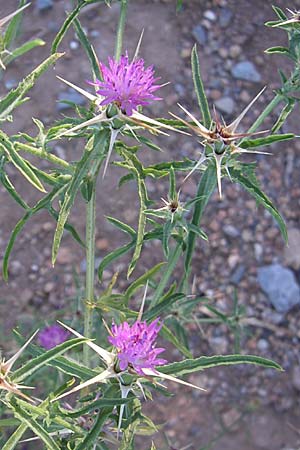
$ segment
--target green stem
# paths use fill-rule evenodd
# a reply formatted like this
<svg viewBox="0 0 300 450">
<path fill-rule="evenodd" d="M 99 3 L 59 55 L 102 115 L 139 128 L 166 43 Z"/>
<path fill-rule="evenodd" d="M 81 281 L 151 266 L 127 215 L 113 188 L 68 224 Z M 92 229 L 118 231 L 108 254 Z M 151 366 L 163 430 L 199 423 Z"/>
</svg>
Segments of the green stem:
<svg viewBox="0 0 300 450">
<path fill-rule="evenodd" d="M 164 290 L 168 283 L 169 279 L 173 273 L 173 272 L 182 253 L 182 248 L 181 244 L 177 243 L 176 247 L 172 251 L 169 256 L 168 263 L 163 275 L 156 289 L 153 297 L 150 303 L 149 308 L 153 308 L 159 301 L 161 297 L 163 294 Z"/>
<path fill-rule="evenodd" d="M 67 162 L 57 156 L 42 150 L 41 149 L 32 147 L 29 145 L 17 142 L 15 144 L 16 149 L 33 155 L 49 161 L 64 168 L 70 169 L 73 170 L 72 166 Z"/>
<path fill-rule="evenodd" d="M 259 116 L 250 128 L 249 127 L 248 133 L 251 133 L 256 131 L 258 127 L 262 124 L 265 119 L 273 110 L 280 102 L 282 100 L 282 96 L 280 94 L 276 94 L 276 95 Z"/>
<path fill-rule="evenodd" d="M 122 48 L 124 31 L 126 19 L 127 11 L 127 5 L 128 1 L 126 0 L 121 0 L 121 4 L 119 20 L 118 24 L 116 40 L 115 49 L 115 59 L 118 60 L 120 59 L 122 52 Z"/>
<path fill-rule="evenodd" d="M 93 315 L 94 293 L 95 269 L 95 227 L 96 213 L 95 209 L 96 199 L 96 180 L 93 178 L 92 185 L 92 191 L 90 199 L 86 207 L 86 275 L 85 298 L 84 325 L 84 336 L 88 338 L 92 338 Z M 90 348 L 86 344 L 83 349 L 83 363 L 87 368 L 90 364 Z"/>
</svg>

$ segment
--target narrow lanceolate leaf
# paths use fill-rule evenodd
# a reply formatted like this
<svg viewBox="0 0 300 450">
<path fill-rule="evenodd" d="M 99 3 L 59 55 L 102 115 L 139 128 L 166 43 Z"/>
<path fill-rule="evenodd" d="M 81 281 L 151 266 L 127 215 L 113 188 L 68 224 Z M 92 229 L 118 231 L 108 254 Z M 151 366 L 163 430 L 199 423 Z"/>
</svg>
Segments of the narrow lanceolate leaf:
<svg viewBox="0 0 300 450">
<path fill-rule="evenodd" d="M 192 221 L 192 226 L 198 227 L 205 208 L 216 186 L 217 181 L 215 168 L 213 164 L 209 164 L 201 178 L 198 188 L 197 195 L 199 198 L 195 205 L 194 210 Z M 194 231 L 190 231 L 188 237 L 187 244 L 187 248 L 185 260 L 185 269 L 186 273 L 187 273 L 191 263 L 194 247 L 195 243 L 196 235 Z"/>
<path fill-rule="evenodd" d="M 106 219 L 113 225 L 117 228 L 124 232 L 128 234 L 133 238 L 135 237 L 136 233 L 134 229 L 130 226 L 124 223 L 119 220 L 109 216 L 106 216 Z"/>
<path fill-rule="evenodd" d="M 295 135 L 291 133 L 287 133 L 289 134 L 280 134 L 268 135 L 270 136 L 254 139 L 249 139 L 245 140 L 241 143 L 240 147 L 245 149 L 258 147 L 270 145 L 274 143 L 292 139 L 296 136 Z"/>
<path fill-rule="evenodd" d="M 288 237 L 287 232 L 286 225 L 282 217 L 279 212 L 272 203 L 270 199 L 266 195 L 266 194 L 261 191 L 257 185 L 253 183 L 250 179 L 243 174 L 241 170 L 230 168 L 230 174 L 233 180 L 237 182 L 243 186 L 253 197 L 269 211 L 272 216 L 276 221 L 278 225 L 282 235 L 286 243 L 288 242 Z"/>
<path fill-rule="evenodd" d="M 275 47 L 271 47 L 265 50 L 264 52 L 268 54 L 283 54 L 291 57 L 292 55 L 290 53 L 289 49 L 285 47 L 279 46 L 273 46 Z"/>
<path fill-rule="evenodd" d="M 16 89 L 10 91 L 0 102 L 0 121 L 6 120 L 13 110 L 22 100 L 24 96 L 34 85 L 36 80 L 53 64 L 64 54 L 60 53 L 55 53 L 44 61 L 35 69 L 22 81 L 19 84 Z"/>
<path fill-rule="evenodd" d="M 111 408 L 104 408 L 98 415 L 97 419 L 95 421 L 93 426 L 88 433 L 82 442 L 75 447 L 75 450 L 86 450 L 92 448 L 97 442 L 99 435 L 102 431 L 103 425 L 111 412 Z"/>
<path fill-rule="evenodd" d="M 27 428 L 28 428 L 26 423 L 23 422 L 16 430 L 8 439 L 2 448 L 2 450 L 14 450 L 17 445 L 22 438 L 23 434 L 26 432 Z"/>
<path fill-rule="evenodd" d="M 205 93 L 203 83 L 201 78 L 200 67 L 199 61 L 197 53 L 197 46 L 195 45 L 192 50 L 191 58 L 192 70 L 194 85 L 197 96 L 198 101 L 202 115 L 203 121 L 204 126 L 209 130 L 211 123 L 211 117 L 208 105 L 208 102 Z"/>
<path fill-rule="evenodd" d="M 60 450 L 60 448 L 45 429 L 26 411 L 22 408 L 15 402 L 13 406 L 14 413 L 15 417 L 19 419 L 24 424 L 34 432 L 36 436 L 37 436 L 46 444 L 46 448 L 53 450 Z"/>
<path fill-rule="evenodd" d="M 13 43 L 19 32 L 22 18 L 23 14 L 20 13 L 30 5 L 30 3 L 26 4 L 26 0 L 21 0 L 19 3 L 19 9 L 18 9 L 0 20 L 0 30 L 8 21 L 10 22 L 7 27 L 3 37 L 3 47 L 6 49 L 10 49 L 10 47 Z"/>
<path fill-rule="evenodd" d="M 21 207 L 25 209 L 29 209 L 29 207 L 26 203 L 21 197 L 19 193 L 18 193 L 10 180 L 4 171 L 4 168 L 2 164 L 0 164 L 0 180 L 2 184 L 7 191 L 11 196 Z"/>
<path fill-rule="evenodd" d="M 97 409 L 108 407 L 112 409 L 117 406 L 118 406 L 132 402 L 132 398 L 127 399 L 123 398 L 106 398 L 104 397 L 100 399 L 92 402 L 88 404 L 82 408 L 75 410 L 69 410 L 61 408 L 59 408 L 60 412 L 66 417 L 71 418 L 77 418 Z"/>
<path fill-rule="evenodd" d="M 134 248 L 135 246 L 135 242 L 134 240 L 130 242 L 130 243 L 118 248 L 104 257 L 100 264 L 98 268 L 98 277 L 101 283 L 102 280 L 103 272 L 107 266 L 120 257 L 124 255 Z"/>
<path fill-rule="evenodd" d="M 5 63 L 9 63 L 13 61 L 15 59 L 21 56 L 36 47 L 45 45 L 45 41 L 41 39 L 35 39 L 30 41 L 29 41 L 19 47 L 15 49 L 10 53 L 8 55 L 6 59 L 5 57 Z"/>
<path fill-rule="evenodd" d="M 170 342 L 184 355 L 188 358 L 191 358 L 192 356 L 191 352 L 183 345 L 171 331 L 166 325 L 163 325 L 161 329 L 161 335 Z"/>
<path fill-rule="evenodd" d="M 296 103 L 296 100 L 292 99 L 288 99 L 288 101 L 286 105 L 283 108 L 276 122 L 273 126 L 272 128 L 272 132 L 278 132 L 281 127 L 282 127 L 290 113 L 293 111 Z"/>
<path fill-rule="evenodd" d="M 32 185 L 42 192 L 46 192 L 44 188 L 39 179 L 32 170 L 26 160 L 19 155 L 15 148 L 13 143 L 9 139 L 7 135 L 4 132 L 0 131 L 0 147 L 6 154 L 8 158 L 12 163 L 22 174 Z"/>
<path fill-rule="evenodd" d="M 52 263 L 54 264 L 56 260 L 65 225 L 76 197 L 78 191 L 83 180 L 86 176 L 90 168 L 90 163 L 94 157 L 94 150 L 99 147 L 103 149 L 103 153 L 105 146 L 107 137 L 107 133 L 103 132 L 100 137 L 93 135 L 90 141 L 92 144 L 93 149 L 90 152 L 87 148 L 81 160 L 77 164 L 76 169 L 72 177 L 72 179 L 67 190 L 65 194 L 64 201 L 60 210 L 53 242 L 52 253 Z"/>
<path fill-rule="evenodd" d="M 164 366 L 159 367 L 159 371 L 167 374 L 182 375 L 198 371 L 209 368 L 225 365 L 250 364 L 258 365 L 267 368 L 271 368 L 276 369 L 281 371 L 283 370 L 281 366 L 272 360 L 253 355 L 226 355 L 222 356 L 201 357 L 193 359 L 189 359 L 179 362 L 172 363 Z"/>
<path fill-rule="evenodd" d="M 132 283 L 131 284 L 127 289 L 125 293 L 125 297 L 126 297 L 128 301 L 129 299 L 135 292 L 139 287 L 144 286 L 146 285 L 147 281 L 153 277 L 159 271 L 160 271 L 165 263 L 164 262 L 158 264 L 150 269 Z"/>
<path fill-rule="evenodd" d="M 13 372 L 11 377 L 14 382 L 19 383 L 23 381 L 26 378 L 34 373 L 41 367 L 48 364 L 52 360 L 56 358 L 64 353 L 69 350 L 87 341 L 85 338 L 76 338 L 67 341 L 59 345 L 54 348 L 44 352 L 40 355 L 34 358 L 24 365 L 19 369 Z"/>
<path fill-rule="evenodd" d="M 90 43 L 90 42 L 85 33 L 78 19 L 76 17 L 73 23 L 77 36 L 83 47 L 84 48 L 89 59 L 93 74 L 93 78 L 96 79 L 101 80 L 102 78 L 99 67 L 99 64 L 94 49 Z"/>
</svg>

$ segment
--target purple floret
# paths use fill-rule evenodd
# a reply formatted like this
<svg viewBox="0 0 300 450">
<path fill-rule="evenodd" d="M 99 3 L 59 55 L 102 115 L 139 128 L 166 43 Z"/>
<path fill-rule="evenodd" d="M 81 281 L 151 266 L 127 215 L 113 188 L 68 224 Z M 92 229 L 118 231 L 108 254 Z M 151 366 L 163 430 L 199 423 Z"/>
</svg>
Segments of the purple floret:
<svg viewBox="0 0 300 450">
<path fill-rule="evenodd" d="M 38 335 L 39 344 L 43 347 L 48 350 L 62 343 L 68 338 L 69 334 L 69 332 L 60 326 L 56 324 L 54 324 L 41 330 L 39 334 Z"/>
<path fill-rule="evenodd" d="M 145 68 L 143 59 L 136 59 L 129 63 L 127 52 L 126 55 L 122 55 L 119 62 L 109 56 L 109 68 L 100 62 L 100 69 L 103 77 L 103 81 L 97 80 L 93 84 L 98 87 L 97 94 L 103 96 L 105 100 L 102 100 L 101 105 L 106 105 L 114 103 L 127 115 L 131 116 L 134 109 L 141 105 L 147 105 L 154 100 L 162 100 L 158 97 L 156 97 L 153 93 L 162 86 L 153 84 L 160 78 L 154 78 L 154 71 L 153 66 Z"/>
<path fill-rule="evenodd" d="M 144 375 L 143 369 L 150 369 L 155 370 L 156 366 L 165 364 L 168 361 L 156 357 L 166 349 L 162 348 L 155 348 L 155 342 L 162 325 L 158 324 L 159 318 L 158 318 L 149 325 L 145 322 L 136 321 L 131 327 L 126 321 L 119 325 L 112 324 L 112 336 L 108 337 L 109 342 L 117 348 L 120 369 L 125 371 L 129 365 L 140 375 Z"/>
</svg>

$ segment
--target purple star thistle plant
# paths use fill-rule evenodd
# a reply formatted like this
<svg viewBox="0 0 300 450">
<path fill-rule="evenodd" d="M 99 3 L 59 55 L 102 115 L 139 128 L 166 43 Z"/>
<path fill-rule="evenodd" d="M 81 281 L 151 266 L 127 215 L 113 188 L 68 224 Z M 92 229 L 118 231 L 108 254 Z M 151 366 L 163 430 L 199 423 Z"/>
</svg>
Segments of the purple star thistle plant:
<svg viewBox="0 0 300 450">
<path fill-rule="evenodd" d="M 134 110 L 139 106 L 143 106 L 147 105 L 154 100 L 161 100 L 161 98 L 154 95 L 154 92 L 162 86 L 154 84 L 160 78 L 155 78 L 153 66 L 145 68 L 143 59 L 135 59 L 130 63 L 127 52 L 122 56 L 118 62 L 109 56 L 109 67 L 105 66 L 102 62 L 99 63 L 103 78 L 103 81 L 96 80 L 96 82 L 92 84 L 99 88 L 96 93 L 104 98 L 99 105 L 106 105 L 114 103 L 128 116 L 132 115 Z"/>
<path fill-rule="evenodd" d="M 120 369 L 123 371 L 130 367 L 131 367 L 140 375 L 145 375 L 144 369 L 152 369 L 154 372 L 156 366 L 165 364 L 168 361 L 156 357 L 166 349 L 162 348 L 155 348 L 155 342 L 162 325 L 158 324 L 159 318 L 158 318 L 149 325 L 144 321 L 142 322 L 138 320 L 131 327 L 126 321 L 119 325 L 112 324 L 112 336 L 108 337 L 109 342 L 116 347 Z"/>
<path fill-rule="evenodd" d="M 45 328 L 40 332 L 38 336 L 39 344 L 43 347 L 48 350 L 64 342 L 68 337 L 70 333 L 57 324 L 55 324 Z"/>
</svg>

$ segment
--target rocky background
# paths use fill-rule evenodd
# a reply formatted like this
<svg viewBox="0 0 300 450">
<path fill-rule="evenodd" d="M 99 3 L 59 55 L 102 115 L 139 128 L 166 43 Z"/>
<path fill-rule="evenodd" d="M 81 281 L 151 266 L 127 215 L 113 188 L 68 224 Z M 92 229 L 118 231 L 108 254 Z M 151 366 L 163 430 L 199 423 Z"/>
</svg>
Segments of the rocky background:
<svg viewBox="0 0 300 450">
<path fill-rule="evenodd" d="M 289 142 L 272 147 L 273 156 L 260 155 L 246 159 L 258 161 L 258 175 L 264 189 L 285 217 L 289 232 L 289 247 L 285 246 L 279 231 L 272 218 L 236 185 L 224 181 L 224 199 L 220 201 L 216 193 L 207 209 L 202 225 L 209 237 L 209 243 L 200 242 L 194 260 L 195 292 L 210 297 L 213 305 L 228 314 L 232 309 L 234 292 L 245 311 L 242 321 L 241 351 L 275 359 L 284 367 L 283 373 L 249 367 L 223 368 L 192 376 L 189 380 L 206 388 L 205 394 L 176 386 L 168 386 L 175 395 L 171 399 L 158 397 L 154 404 L 145 405 L 154 421 L 166 427 L 154 437 L 158 449 L 228 450 L 300 450 L 300 330 L 300 228 L 299 141 Z M 162 94 L 165 100 L 150 107 L 152 115 L 167 116 L 169 109 L 178 115 L 177 101 L 199 117 L 192 81 L 190 65 L 190 50 L 197 41 L 201 66 L 209 100 L 228 121 L 236 117 L 264 85 L 269 86 L 242 122 L 242 129 L 246 130 L 272 95 L 272 90 L 279 86 L 278 66 L 290 70 L 285 59 L 264 54 L 263 50 L 273 45 L 285 45 L 284 31 L 266 28 L 263 23 L 274 18 L 271 0 L 185 0 L 183 11 L 175 15 L 175 0 L 131 0 L 125 43 L 129 53 L 133 51 L 143 27 L 145 32 L 141 53 L 148 64 L 153 64 L 164 82 L 171 81 Z M 23 332 L 28 332 L 47 317 L 49 321 L 75 314 L 81 293 L 80 281 L 85 269 L 84 253 L 66 234 L 54 270 L 50 260 L 51 245 L 55 224 L 43 212 L 24 229 L 12 255 L 9 284 L 1 281 L 0 304 L 1 347 L 9 352 L 14 344 L 9 331 L 17 324 Z M 37 117 L 49 124 L 63 114 L 71 113 L 60 100 L 67 99 L 83 105 L 84 99 L 55 78 L 56 73 L 82 87 L 90 76 L 88 63 L 74 33 L 70 31 L 61 49 L 66 52 L 65 57 L 41 79 L 31 93 L 31 101 L 19 108 L 12 124 L 6 127 L 8 132 L 26 131 L 36 133 L 31 117 Z M 20 38 L 41 37 L 47 44 L 10 65 L 3 75 L 0 90 L 2 96 L 48 54 L 51 42 L 71 5 L 66 0 L 35 0 L 25 13 L 23 33 Z M 124 239 L 104 219 L 103 215 L 113 215 L 135 226 L 137 217 L 135 187 L 129 185 L 118 192 L 116 186 L 119 169 L 111 167 L 110 174 L 98 188 L 97 261 Z M 117 16 L 116 5 L 109 9 L 92 5 L 83 10 L 81 20 L 100 58 L 104 60 L 112 53 Z M 198 325 L 190 326 L 190 345 L 195 356 L 233 353 L 233 335 L 225 324 L 208 325 L 200 321 Z M 164 143 L 164 155 L 143 153 L 144 162 L 151 163 L 170 157 L 187 156 L 197 158 L 199 151 L 198 141 L 170 136 Z M 13 225 L 23 214 L 0 187 L 1 216 L 0 249 L 2 255 Z M 60 141 L 53 150 L 60 156 L 75 160 L 81 152 L 80 143 L 71 146 L 67 141 Z M 36 193 L 12 170 L 9 176 L 31 205 L 37 198 Z M 144 250 L 139 272 L 161 260 L 161 249 L 151 247 Z M 126 260 L 105 271 L 106 283 L 117 269 L 120 273 L 117 290 L 126 288 Z M 149 183 L 150 196 L 160 205 L 160 197 L 166 197 L 167 183 Z M 79 231 L 84 233 L 84 205 L 80 200 L 72 219 Z M 299 133 L 299 109 L 297 108 L 284 127 L 284 131 Z M 182 201 L 194 194 L 198 180 L 196 174 L 184 185 Z M 0 18 L 16 9 L 18 1 L 0 1 Z M 299 0 L 287 5 L 286 0 L 277 0 L 277 6 L 294 8 L 300 7 Z M 196 316 L 201 319 L 211 318 L 206 308 L 200 308 Z M 264 124 L 264 129 L 270 128 L 278 111 Z M 179 359 L 178 353 L 169 348 L 170 359 Z M 144 440 L 138 448 L 147 448 Z"/>
</svg>

